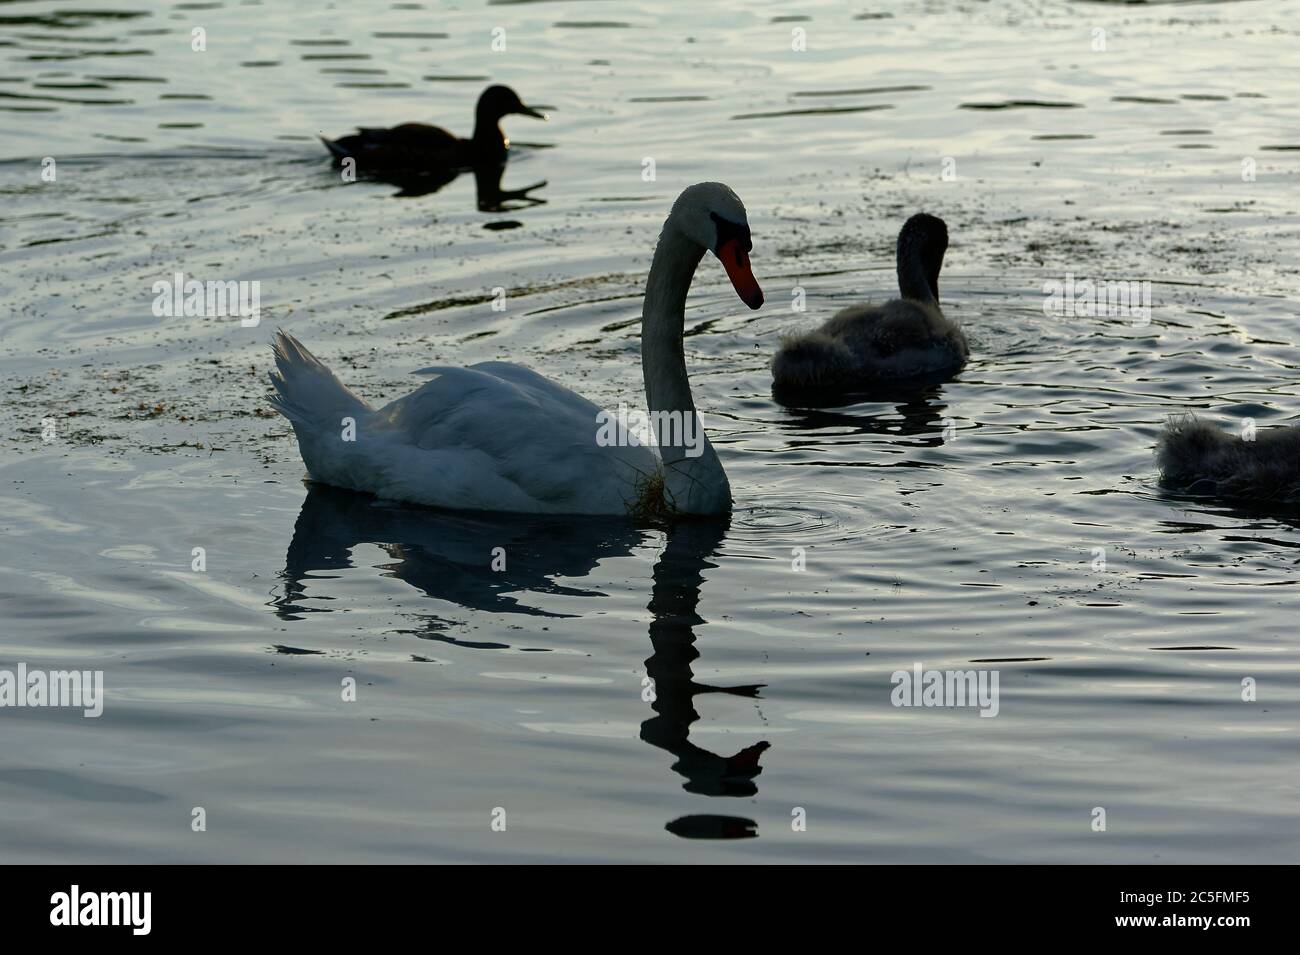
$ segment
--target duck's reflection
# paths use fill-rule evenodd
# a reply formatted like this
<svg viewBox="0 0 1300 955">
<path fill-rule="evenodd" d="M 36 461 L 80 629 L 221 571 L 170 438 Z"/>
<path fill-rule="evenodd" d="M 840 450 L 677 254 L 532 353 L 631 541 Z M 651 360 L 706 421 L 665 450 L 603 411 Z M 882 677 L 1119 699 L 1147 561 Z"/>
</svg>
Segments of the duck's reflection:
<svg viewBox="0 0 1300 955">
<path fill-rule="evenodd" d="M 547 181 L 543 180 L 521 189 L 502 190 L 501 183 L 505 167 L 504 164 L 496 166 L 481 166 L 474 169 L 478 210 L 484 212 L 506 212 L 537 205 L 546 204 L 547 200 L 531 196 L 530 193 L 547 185 Z"/>
<path fill-rule="evenodd" d="M 476 166 L 471 169 L 475 179 L 478 211 L 496 213 L 507 212 L 538 205 L 546 204 L 547 200 L 533 196 L 531 193 L 546 186 L 548 181 L 541 181 L 520 189 L 503 189 L 501 183 L 506 167 L 505 163 Z M 437 192 L 458 178 L 465 169 L 451 168 L 440 168 L 428 171 L 384 170 L 371 171 L 363 176 L 365 181 L 378 182 L 397 187 L 396 198 L 411 198 L 429 195 Z"/>
<path fill-rule="evenodd" d="M 367 496 L 311 484 L 297 520 L 282 575 L 283 593 L 271 603 L 277 616 L 290 621 L 325 609 L 312 603 L 337 599 L 314 582 L 330 579 L 336 571 L 357 566 L 353 554 L 358 547 L 375 544 L 393 560 L 377 568 L 429 596 L 474 611 L 561 617 L 527 600 L 530 593 L 598 597 L 604 594 L 556 582 L 586 577 L 606 558 L 629 555 L 645 540 L 645 532 L 625 522 L 554 517 L 458 514 L 387 504 Z M 640 739 L 675 756 L 672 769 L 685 779 L 684 790 L 708 796 L 754 796 L 766 741 L 756 742 L 727 757 L 690 742 L 690 729 L 701 718 L 694 705 L 696 695 L 716 692 L 755 699 L 762 685 L 722 687 L 695 682 L 692 665 L 700 656 L 694 627 L 706 623 L 697 612 L 705 571 L 716 566 L 710 560 L 726 535 L 726 524 L 694 521 L 670 528 L 664 551 L 654 566 L 649 635 L 653 652 L 644 662 L 654 690 L 650 704 L 654 714 L 641 725 Z M 704 814 L 684 816 L 667 824 L 668 830 L 686 838 L 753 838 L 756 822 L 739 817 Z M 416 634 L 474 649 L 506 648 L 507 644 L 464 641 L 450 635 L 456 624 L 435 618 Z M 505 563 L 493 568 L 494 548 L 501 548 Z"/>
</svg>

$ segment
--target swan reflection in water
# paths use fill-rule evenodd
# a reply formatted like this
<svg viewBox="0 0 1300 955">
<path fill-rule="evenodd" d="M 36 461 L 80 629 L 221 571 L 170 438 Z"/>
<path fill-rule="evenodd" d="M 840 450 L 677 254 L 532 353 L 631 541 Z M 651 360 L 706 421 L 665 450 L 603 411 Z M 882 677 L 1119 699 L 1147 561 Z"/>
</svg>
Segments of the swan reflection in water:
<svg viewBox="0 0 1300 955">
<path fill-rule="evenodd" d="M 293 621 L 305 614 L 329 610 L 304 604 L 312 580 L 329 579 L 329 572 L 355 567 L 351 551 L 364 544 L 376 545 L 394 560 L 376 568 L 433 598 L 474 611 L 552 617 L 565 617 L 526 602 L 528 593 L 599 597 L 600 592 L 560 585 L 557 578 L 584 578 L 605 558 L 630 555 L 643 537 L 632 525 L 614 522 L 580 521 L 559 517 L 478 514 L 420 509 L 384 502 L 369 496 L 312 483 L 301 508 L 282 574 L 284 592 L 274 603 L 277 615 Z M 507 648 L 508 644 L 468 644 L 440 632 L 458 622 L 425 616 L 428 625 L 416 634 L 465 646 Z M 493 549 L 500 547 L 507 556 L 502 570 L 491 569 Z M 314 600 L 334 600 L 330 595 L 320 593 Z"/>
<path fill-rule="evenodd" d="M 862 394 L 844 399 L 840 405 L 807 405 L 787 406 L 775 422 L 782 430 L 791 433 L 788 446 L 793 447 L 879 435 L 891 438 L 908 437 L 912 445 L 920 447 L 940 447 L 952 438 L 944 433 L 951 419 L 940 386 L 931 385 L 912 392 L 868 395 Z"/>
<path fill-rule="evenodd" d="M 306 614 L 328 610 L 306 602 L 335 599 L 325 593 L 311 594 L 315 581 L 330 579 L 336 571 L 355 567 L 352 552 L 361 545 L 376 545 L 393 560 L 376 568 L 434 598 L 474 611 L 554 617 L 569 616 L 546 611 L 527 598 L 534 593 L 600 598 L 601 592 L 558 583 L 588 576 L 604 559 L 630 555 L 645 541 L 645 533 L 628 522 L 554 517 L 453 513 L 388 504 L 364 495 L 311 484 L 297 521 L 282 575 L 283 593 L 272 604 L 278 617 L 300 621 Z M 695 682 L 692 665 L 700 656 L 694 628 L 705 623 L 697 611 L 706 571 L 717 565 L 709 562 L 727 534 L 724 522 L 682 523 L 668 530 L 666 547 L 654 566 L 649 634 L 652 652 L 645 662 L 647 674 L 654 682 L 653 715 L 641 723 L 640 739 L 674 756 L 673 771 L 684 778 L 683 789 L 702 796 L 755 796 L 760 757 L 770 744 L 761 740 L 728 757 L 710 751 L 690 741 L 690 728 L 701 718 L 694 705 L 696 696 L 713 692 L 757 699 L 761 685 L 722 687 Z M 756 836 L 754 821 L 727 815 L 702 814 L 685 816 L 666 824 L 669 831 L 686 838 L 743 838 Z M 473 649 L 506 649 L 508 644 L 462 641 L 444 632 L 457 623 L 432 616 L 416 634 Z M 501 546 L 508 556 L 504 570 L 491 570 L 492 549 Z"/>
<path fill-rule="evenodd" d="M 697 694 L 723 693 L 756 699 L 762 684 L 722 687 L 695 682 L 691 664 L 700 657 L 693 628 L 706 622 L 697 611 L 705 571 L 717 566 L 709 561 L 725 536 L 726 525 L 714 521 L 679 524 L 670 531 L 666 546 L 654 568 L 650 628 L 652 654 L 645 662 L 648 676 L 654 681 L 655 698 L 651 706 L 657 715 L 642 722 L 640 738 L 678 758 L 672 768 L 687 780 L 682 787 L 691 792 L 711 796 L 754 796 L 757 792 L 755 779 L 762 770 L 758 760 L 770 744 L 761 740 L 726 758 L 690 742 L 690 727 L 701 717 L 693 705 Z M 687 838 L 742 838 L 756 836 L 753 820 L 717 815 L 691 815 L 669 822 L 668 829 L 676 834 Z"/>
</svg>

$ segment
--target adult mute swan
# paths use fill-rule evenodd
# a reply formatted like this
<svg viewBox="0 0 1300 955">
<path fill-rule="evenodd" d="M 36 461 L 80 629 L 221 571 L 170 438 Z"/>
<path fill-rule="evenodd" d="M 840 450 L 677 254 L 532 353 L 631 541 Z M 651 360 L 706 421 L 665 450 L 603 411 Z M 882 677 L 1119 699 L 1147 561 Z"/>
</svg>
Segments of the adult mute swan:
<svg viewBox="0 0 1300 955">
<path fill-rule="evenodd" d="M 938 302 L 938 278 L 948 243 L 947 227 L 941 219 L 927 214 L 915 214 L 904 224 L 898 236 L 896 252 L 897 274 L 901 297 L 878 306 L 858 305 L 842 309 L 816 330 L 784 339 L 771 365 L 777 389 L 842 391 L 868 387 L 887 381 L 956 371 L 964 364 L 969 353 L 967 340 L 959 325 L 945 317 Z"/>
<path fill-rule="evenodd" d="M 465 367 L 430 367 L 415 373 L 432 379 L 412 393 L 376 410 L 357 397 L 298 341 L 281 331 L 276 335 L 273 406 L 291 421 L 311 480 L 388 499 L 454 509 L 561 514 L 726 514 L 732 499 L 727 477 L 699 422 L 687 376 L 683 345 L 685 297 L 704 251 L 711 249 L 722 263 L 738 295 L 753 310 L 764 300 L 749 264 L 751 241 L 744 205 L 730 188 L 720 183 L 700 183 L 681 192 L 663 226 L 646 283 L 642 315 L 641 352 L 645 391 L 658 454 L 629 426 L 571 390 L 519 365 L 492 361 Z"/>
<path fill-rule="evenodd" d="M 406 123 L 390 128 L 361 128 L 358 133 L 332 140 L 320 138 L 338 163 L 347 158 L 355 159 L 360 171 L 404 169 L 451 169 L 501 163 L 506 159 L 509 142 L 500 128 L 499 122 L 505 115 L 516 114 L 546 120 L 546 115 L 525 105 L 511 88 L 501 85 L 487 87 L 477 102 L 474 132 L 470 140 L 462 139 L 442 128 L 420 123 Z"/>
<path fill-rule="evenodd" d="M 1207 422 L 1187 416 L 1172 419 L 1157 441 L 1156 453 L 1161 482 L 1168 487 L 1238 500 L 1300 502 L 1300 424 L 1261 430 L 1249 440 L 1223 431 Z"/>
</svg>

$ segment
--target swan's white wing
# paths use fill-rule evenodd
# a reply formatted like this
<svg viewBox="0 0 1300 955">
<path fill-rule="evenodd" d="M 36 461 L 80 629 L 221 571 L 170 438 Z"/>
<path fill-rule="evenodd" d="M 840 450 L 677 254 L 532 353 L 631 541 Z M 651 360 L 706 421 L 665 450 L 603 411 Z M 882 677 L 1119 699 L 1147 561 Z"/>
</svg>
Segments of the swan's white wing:
<svg viewBox="0 0 1300 955">
<path fill-rule="evenodd" d="M 655 472 L 658 458 L 645 446 L 598 445 L 600 408 L 582 396 L 519 365 L 490 361 L 467 368 L 439 367 L 420 370 L 432 379 L 411 394 L 376 411 L 369 430 L 366 455 L 374 487 L 363 488 L 383 496 L 446 507 L 560 513 L 622 513 L 635 498 L 638 480 Z"/>
<path fill-rule="evenodd" d="M 484 362 L 468 366 L 473 369 L 486 371 L 508 381 L 514 382 L 521 387 L 549 394 L 556 401 L 570 404 L 575 411 L 585 415 L 599 413 L 602 409 L 579 394 L 548 379 L 527 367 L 507 362 Z M 633 435 L 637 444 L 646 447 L 654 447 L 655 440 L 644 417 L 628 414 L 630 421 L 616 420 L 621 447 L 629 444 L 627 435 Z"/>
<path fill-rule="evenodd" d="M 490 361 L 473 364 L 467 367 L 453 366 L 432 366 L 416 370 L 411 374 L 429 378 L 435 378 L 447 375 L 456 376 L 466 372 L 480 372 L 498 380 L 510 383 L 544 401 L 553 401 L 583 414 L 595 415 L 602 409 L 576 392 L 524 366 L 510 362 Z M 475 379 L 479 386 L 490 386 L 492 382 Z"/>
</svg>

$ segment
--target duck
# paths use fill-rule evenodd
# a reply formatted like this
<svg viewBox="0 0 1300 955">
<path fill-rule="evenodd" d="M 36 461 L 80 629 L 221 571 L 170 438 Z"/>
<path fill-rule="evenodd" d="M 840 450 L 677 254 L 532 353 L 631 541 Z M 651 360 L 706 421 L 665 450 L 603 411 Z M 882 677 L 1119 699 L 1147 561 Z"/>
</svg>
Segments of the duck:
<svg viewBox="0 0 1300 955">
<path fill-rule="evenodd" d="M 1213 425 L 1192 415 L 1172 417 L 1157 440 L 1156 457 L 1161 484 L 1171 489 L 1212 495 L 1227 499 L 1258 502 L 1300 502 L 1300 425 L 1291 425 L 1251 432 L 1249 441 L 1245 436 L 1228 433 Z"/>
<path fill-rule="evenodd" d="M 274 338 L 271 405 L 291 423 L 309 480 L 394 501 L 456 510 L 665 518 L 727 515 L 733 502 L 728 478 L 696 412 L 684 358 L 685 300 L 699 263 L 709 251 L 721 262 L 737 295 L 751 309 L 762 307 L 763 295 L 750 267 L 751 235 L 744 204 L 726 184 L 708 181 L 685 188 L 672 205 L 655 247 L 642 304 L 641 361 L 649 427 L 639 427 L 632 414 L 608 412 L 564 385 L 519 364 L 503 361 L 419 369 L 415 374 L 429 380 L 409 394 L 376 409 L 356 395 L 299 341 L 280 329 Z"/>
<path fill-rule="evenodd" d="M 501 164 L 506 160 L 509 142 L 499 125 L 505 115 L 523 115 L 542 120 L 549 119 L 546 114 L 525 105 L 514 90 L 505 85 L 493 85 L 484 90 L 477 102 L 474 132 L 470 139 L 461 139 L 443 128 L 421 123 L 407 123 L 389 128 L 360 128 L 358 133 L 334 139 L 320 138 L 337 163 L 349 158 L 354 159 L 360 171 L 405 170 L 449 170 Z"/>
<path fill-rule="evenodd" d="M 784 337 L 771 366 L 776 389 L 842 391 L 861 389 L 895 380 L 956 374 L 969 357 L 969 345 L 961 326 L 945 316 L 939 303 L 938 279 L 949 240 L 946 222 L 933 215 L 919 213 L 910 217 L 899 232 L 896 249 L 897 273 L 901 297 L 878 305 L 860 304 L 842 309 L 814 331 Z"/>
</svg>

